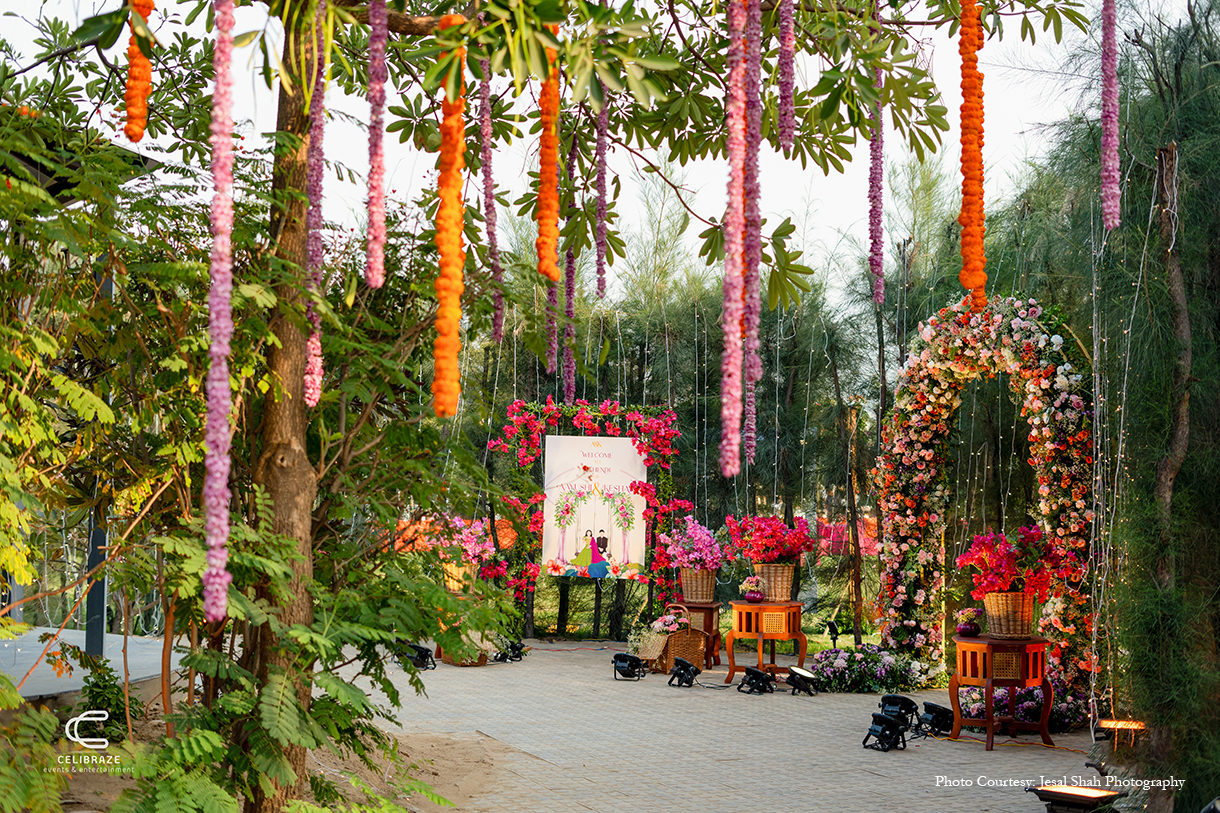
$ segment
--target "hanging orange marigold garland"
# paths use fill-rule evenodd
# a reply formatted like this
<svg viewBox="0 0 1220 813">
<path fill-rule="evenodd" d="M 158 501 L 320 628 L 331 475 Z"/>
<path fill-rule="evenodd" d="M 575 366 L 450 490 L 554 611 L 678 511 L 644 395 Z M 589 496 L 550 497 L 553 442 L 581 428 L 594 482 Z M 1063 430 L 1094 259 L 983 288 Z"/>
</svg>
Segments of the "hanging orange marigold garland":
<svg viewBox="0 0 1220 813">
<path fill-rule="evenodd" d="M 962 205 L 958 221 L 963 228 L 961 238 L 962 269 L 959 275 L 959 282 L 970 291 L 971 311 L 980 313 L 987 305 L 984 243 L 985 229 L 982 150 L 983 142 L 983 76 L 977 69 L 977 52 L 982 46 L 982 26 L 975 0 L 962 0 L 959 52 L 962 60 L 961 73 L 962 104 L 960 113 L 961 129 Z"/>
<path fill-rule="evenodd" d="M 139 142 L 143 137 L 147 122 L 147 100 L 151 86 L 151 63 L 141 50 L 134 34 L 135 26 L 133 20 L 131 26 L 133 31 L 127 52 L 129 60 L 129 70 L 124 92 L 126 120 L 124 131 L 130 142 Z M 154 0 L 133 0 L 132 7 L 147 22 L 155 6 Z"/>
<path fill-rule="evenodd" d="M 558 195 L 558 147 L 559 81 L 555 50 L 547 48 L 548 73 L 543 83 L 539 100 L 541 125 L 539 182 L 537 199 L 536 218 L 538 225 L 538 237 L 535 241 L 539 272 L 554 282 L 558 282 L 560 275 L 557 258 L 559 232 L 558 225 L 559 202 Z M 557 33 L 558 25 L 550 27 L 553 33 Z"/>
<path fill-rule="evenodd" d="M 464 133 L 465 85 L 463 79 L 456 98 L 451 102 L 447 95 L 442 103 L 441 137 L 435 241 L 439 252 L 439 270 L 435 285 L 438 301 L 436 325 L 438 335 L 434 343 L 434 377 L 433 381 L 434 411 L 437 417 L 450 417 L 455 415 L 461 390 L 459 365 L 461 306 L 461 297 L 464 290 L 463 273 L 465 254 L 463 247 L 464 205 L 462 194 L 462 171 L 464 167 Z M 462 15 L 446 15 L 438 22 L 438 31 L 466 22 Z M 457 49 L 458 66 L 465 60 L 465 49 Z"/>
</svg>

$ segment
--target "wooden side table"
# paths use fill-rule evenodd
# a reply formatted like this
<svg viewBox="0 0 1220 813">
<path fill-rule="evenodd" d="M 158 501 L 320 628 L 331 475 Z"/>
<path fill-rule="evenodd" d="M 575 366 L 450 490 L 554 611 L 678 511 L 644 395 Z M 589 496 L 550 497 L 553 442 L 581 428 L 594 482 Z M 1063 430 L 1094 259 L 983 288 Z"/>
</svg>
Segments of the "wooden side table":
<svg viewBox="0 0 1220 813">
<path fill-rule="evenodd" d="M 770 602 L 755 603 L 740 601 L 730 602 L 733 624 L 725 639 L 725 647 L 728 657 L 729 671 L 724 683 L 731 683 L 735 674 L 746 668 L 736 666 L 733 645 L 737 637 L 749 637 L 757 639 L 758 669 L 776 671 L 775 660 L 775 641 L 796 639 L 799 643 L 799 655 L 798 666 L 803 667 L 807 651 L 807 639 L 801 628 L 802 603 L 798 601 Z M 770 641 L 770 664 L 764 664 L 764 641 Z"/>
<path fill-rule="evenodd" d="M 998 639 L 983 635 L 973 638 L 953 636 L 957 649 L 956 670 L 952 676 L 949 689 L 955 722 L 949 738 L 958 739 L 963 724 L 983 726 L 987 731 L 986 750 L 992 750 L 995 731 L 1000 727 L 1039 731 L 1043 744 L 1054 745 L 1047 729 L 1055 692 L 1046 673 L 1046 651 L 1049 641 L 1038 636 L 1020 640 Z M 1043 695 L 1040 721 L 1035 723 L 1018 721 L 1015 717 L 1017 689 L 1040 685 Z M 985 717 L 981 718 L 963 718 L 959 694 L 960 686 L 984 686 Z M 1007 714 L 995 715 L 993 691 L 996 687 L 1008 687 Z"/>
<path fill-rule="evenodd" d="M 722 641 L 719 622 L 721 602 L 701 603 L 685 602 L 666 604 L 667 613 L 670 609 L 682 609 L 690 619 L 692 628 L 700 630 L 707 634 L 707 645 L 705 649 L 704 668 L 709 669 L 713 664 L 720 665 L 719 651 Z"/>
</svg>

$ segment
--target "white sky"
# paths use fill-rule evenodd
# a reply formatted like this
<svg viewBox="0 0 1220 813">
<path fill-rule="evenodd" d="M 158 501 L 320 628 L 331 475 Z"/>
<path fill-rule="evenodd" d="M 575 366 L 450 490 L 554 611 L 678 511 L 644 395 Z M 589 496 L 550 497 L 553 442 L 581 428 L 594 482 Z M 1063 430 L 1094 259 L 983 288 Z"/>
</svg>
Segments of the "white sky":
<svg viewBox="0 0 1220 813">
<path fill-rule="evenodd" d="M 986 110 L 984 155 L 989 206 L 1011 190 L 1025 160 L 1042 154 L 1047 140 L 1037 125 L 1062 119 L 1070 108 L 1080 103 L 1081 88 L 1095 87 L 1097 83 L 1054 73 L 1068 48 L 1043 35 L 1034 47 L 1019 41 L 1015 22 L 1008 26 L 1005 42 L 988 42 L 979 59 L 985 78 Z M 867 245 L 868 142 L 859 143 L 845 172 L 827 177 L 811 164 L 807 170 L 775 153 L 764 154 L 762 161 L 763 209 L 771 228 L 790 214 L 811 253 L 805 259 L 815 265 L 845 236 L 861 245 Z M 116 5 L 113 0 L 45 0 L 39 6 L 29 0 L 0 0 L 3 35 L 29 58 L 33 28 L 20 20 L 39 13 L 65 17 L 75 22 Z M 275 97 L 264 85 L 249 46 L 235 53 L 235 118 L 249 135 L 274 129 Z M 925 45 L 949 115 L 951 130 L 943 136 L 944 161 L 951 178 L 957 179 L 959 80 L 958 46 L 941 31 L 931 32 Z M 435 154 L 421 153 L 387 135 L 387 188 L 399 198 L 412 199 L 424 185 L 434 183 Z M 702 214 L 719 218 L 725 202 L 725 163 L 708 161 L 685 167 L 685 185 L 696 192 L 694 208 Z M 357 127 L 333 119 L 325 134 L 328 156 L 362 173 L 367 169 L 366 135 Z M 327 219 L 353 224 L 363 221 L 364 188 L 340 181 L 332 172 L 326 178 Z M 522 191 L 528 152 L 535 149 L 535 138 L 529 137 L 496 156 L 497 184 L 510 186 L 513 198 Z M 625 191 L 620 199 L 621 226 L 629 228 L 637 221 L 631 157 L 617 154 L 611 164 L 621 175 Z M 268 17 L 262 4 L 239 9 L 235 33 L 262 28 Z M 886 129 L 887 163 L 903 160 L 902 143 L 895 132 Z M 359 118 L 367 118 L 367 104 L 358 100 L 343 100 L 340 107 Z M 798 79 L 808 83 L 814 65 L 805 63 Z M 156 146 L 145 141 L 137 149 L 155 154 Z M 127 40 L 124 36 L 112 51 L 119 58 Z M 688 236 L 693 246 L 698 229 L 694 224 Z M 184 16 L 189 5 L 172 9 Z M 467 193 L 477 194 L 477 178 Z M 327 105 L 335 103 L 336 93 L 330 93 Z M 127 144 L 120 131 L 115 141 Z M 887 188 L 887 209 L 893 204 Z"/>
</svg>

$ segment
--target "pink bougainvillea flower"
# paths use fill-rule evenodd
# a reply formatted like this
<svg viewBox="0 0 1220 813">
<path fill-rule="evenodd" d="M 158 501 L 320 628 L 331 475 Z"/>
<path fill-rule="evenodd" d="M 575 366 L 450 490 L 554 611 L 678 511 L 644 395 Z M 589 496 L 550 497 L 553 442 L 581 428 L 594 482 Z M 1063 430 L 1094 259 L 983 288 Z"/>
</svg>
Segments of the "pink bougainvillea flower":
<svg viewBox="0 0 1220 813">
<path fill-rule="evenodd" d="M 1102 11 L 1102 138 L 1101 153 L 1102 175 L 1102 205 L 1104 226 L 1108 231 L 1120 226 L 1120 171 L 1118 153 L 1118 140 L 1119 96 L 1117 77 L 1116 15 L 1115 0 L 1103 0 Z"/>
<path fill-rule="evenodd" d="M 324 57 L 325 33 L 323 23 L 326 11 L 326 0 L 319 0 L 317 15 L 315 67 L 310 105 L 310 138 L 307 156 L 307 192 L 309 204 L 306 216 L 307 242 L 307 287 L 311 295 L 306 302 L 306 314 L 311 330 L 307 345 L 307 360 L 304 381 L 304 401 L 310 407 L 316 406 L 322 395 L 323 359 L 320 337 L 321 317 L 312 297 L 321 295 L 324 250 L 322 235 L 323 219 L 322 207 L 324 168 L 324 154 L 323 145 L 325 121 L 324 105 L 326 74 Z"/>
</svg>

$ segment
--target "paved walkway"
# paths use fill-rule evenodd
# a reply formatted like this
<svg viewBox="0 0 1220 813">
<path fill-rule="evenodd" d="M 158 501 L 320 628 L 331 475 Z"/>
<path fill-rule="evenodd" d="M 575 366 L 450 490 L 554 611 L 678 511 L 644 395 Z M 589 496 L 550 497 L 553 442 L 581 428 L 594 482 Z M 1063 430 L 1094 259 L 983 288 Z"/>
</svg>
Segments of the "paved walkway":
<svg viewBox="0 0 1220 813">
<path fill-rule="evenodd" d="M 669 687 L 665 676 L 651 675 L 638 682 L 613 681 L 611 659 L 621 644 L 597 652 L 598 644 L 554 644 L 531 642 L 536 647 L 522 662 L 463 668 L 442 665 L 424 675 L 429 696 L 416 698 L 403 683 L 402 731 L 489 736 L 517 749 L 501 760 L 488 791 L 457 809 L 474 813 L 596 813 L 760 810 L 933 813 L 1036 813 L 1046 808 L 1020 786 L 1043 778 L 1096 777 L 1082 752 L 1042 747 L 1036 734 L 1022 737 L 987 753 L 980 742 L 920 740 L 903 751 L 880 753 L 860 747 L 878 695 L 823 694 L 813 697 L 777 693 L 760 696 L 725 690 Z M 1058 746 L 1088 751 L 1088 731 L 1055 737 Z M 913 699 L 949 705 L 947 690 L 912 693 Z M 722 687 L 727 665 L 701 675 L 704 684 Z M 779 663 L 796 663 L 780 655 Z"/>
</svg>

